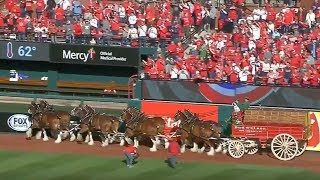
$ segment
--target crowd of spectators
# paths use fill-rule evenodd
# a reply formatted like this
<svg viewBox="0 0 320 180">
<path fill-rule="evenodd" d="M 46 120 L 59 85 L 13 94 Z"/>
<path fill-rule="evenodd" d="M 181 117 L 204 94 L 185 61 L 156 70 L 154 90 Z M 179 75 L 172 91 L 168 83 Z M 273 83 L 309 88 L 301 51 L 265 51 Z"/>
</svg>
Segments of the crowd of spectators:
<svg viewBox="0 0 320 180">
<path fill-rule="evenodd" d="M 194 79 L 219 82 L 257 84 L 270 85 L 319 87 L 320 75 L 320 36 L 320 1 L 314 0 L 313 6 L 305 16 L 305 9 L 292 7 L 292 0 L 285 0 L 280 12 L 267 0 L 263 2 L 265 6 L 256 8 L 249 14 L 244 0 L 229 0 L 219 7 L 210 0 L 201 2 L 193 0 L 179 1 L 164 0 L 156 1 L 144 1 L 126 0 L 118 2 L 103 0 L 85 2 L 78 0 L 61 0 L 57 3 L 53 0 L 5 0 L 4 8 L 0 14 L 0 35 L 15 34 L 18 41 L 37 41 L 44 42 L 49 40 L 55 44 L 61 36 L 68 43 L 94 44 L 109 45 L 111 41 L 116 40 L 120 41 L 122 46 L 157 46 L 166 50 L 167 54 L 160 54 L 156 57 L 150 57 L 144 61 L 144 76 L 155 79 Z M 191 35 L 190 42 L 181 40 L 187 40 Z M 197 32 L 194 36 L 193 32 Z"/>
<path fill-rule="evenodd" d="M 102 0 L 91 1 L 84 3 L 79 0 L 61 0 L 57 3 L 53 0 L 22 0 L 17 2 L 14 0 L 5 0 L 5 7 L 0 15 L 0 29 L 7 34 L 14 33 L 17 40 L 22 41 L 26 40 L 31 41 L 47 41 L 49 38 L 54 44 L 57 40 L 57 37 L 63 36 L 67 42 L 89 44 L 99 44 L 108 45 L 109 41 L 116 39 L 121 41 L 121 45 L 128 46 L 147 46 L 147 42 L 152 46 L 160 45 L 164 49 L 167 42 L 171 40 L 178 41 L 190 33 L 195 25 L 199 25 L 204 18 L 208 23 L 214 21 L 209 16 L 211 5 L 204 6 L 198 2 L 194 1 L 194 8 L 197 13 L 194 17 L 190 11 L 183 10 L 192 2 L 180 2 L 176 3 L 169 0 L 154 1 L 148 2 L 148 0 L 143 1 L 127 0 L 117 2 Z M 180 22 L 183 18 L 183 23 Z"/>
<path fill-rule="evenodd" d="M 153 59 L 151 57 L 144 62 L 144 75 L 149 78 L 164 79 L 195 79 L 205 81 L 238 84 L 274 85 L 287 86 L 319 87 L 320 77 L 320 47 L 319 43 L 320 39 L 320 3 L 316 0 L 313 7 L 304 15 L 304 9 L 292 7 L 284 4 L 278 13 L 271 4 L 266 4 L 265 7 L 257 7 L 249 15 L 244 12 L 243 1 L 235 1 L 230 7 L 222 6 L 218 18 L 219 31 L 206 31 L 193 37 L 191 42 L 187 47 L 179 43 L 172 42 L 167 48 L 169 55 L 168 59 L 161 55 Z"/>
</svg>

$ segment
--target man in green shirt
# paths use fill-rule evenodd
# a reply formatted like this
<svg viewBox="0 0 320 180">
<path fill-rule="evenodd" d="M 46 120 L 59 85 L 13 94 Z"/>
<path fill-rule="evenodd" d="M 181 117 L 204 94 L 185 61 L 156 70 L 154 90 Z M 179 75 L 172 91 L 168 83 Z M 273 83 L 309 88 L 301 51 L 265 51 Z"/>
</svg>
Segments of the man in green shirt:
<svg viewBox="0 0 320 180">
<path fill-rule="evenodd" d="M 246 97 L 244 103 L 240 105 L 240 110 L 243 111 L 249 109 L 250 105 L 249 99 L 250 98 Z"/>
</svg>

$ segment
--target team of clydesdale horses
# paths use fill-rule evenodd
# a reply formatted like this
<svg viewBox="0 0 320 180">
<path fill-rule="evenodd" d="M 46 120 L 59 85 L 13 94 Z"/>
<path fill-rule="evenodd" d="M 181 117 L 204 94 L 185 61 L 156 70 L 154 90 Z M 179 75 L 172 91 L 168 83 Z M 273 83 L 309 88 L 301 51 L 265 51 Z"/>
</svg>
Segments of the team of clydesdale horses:
<svg viewBox="0 0 320 180">
<path fill-rule="evenodd" d="M 167 123 L 163 117 L 154 117 L 146 115 L 138 109 L 133 107 L 127 108 L 123 110 L 119 118 L 111 115 L 96 113 L 94 109 L 87 105 L 80 105 L 76 107 L 70 112 L 60 111 L 56 111 L 45 101 L 40 101 L 39 103 L 31 102 L 28 112 L 32 118 L 32 126 L 26 133 L 29 140 L 32 136 L 32 132 L 37 131 L 36 135 L 36 139 L 41 139 L 42 133 L 44 142 L 49 140 L 46 132 L 49 131 L 52 137 L 56 139 L 54 143 L 59 143 L 63 140 L 68 138 L 72 141 L 77 140 L 81 144 L 85 136 L 85 142 L 89 145 L 94 145 L 93 133 L 97 133 L 101 140 L 102 144 L 101 146 L 104 147 L 118 139 L 122 147 L 125 143 L 134 144 L 137 148 L 139 145 L 139 141 L 144 137 L 150 138 L 153 144 L 149 151 L 157 151 L 158 147 L 163 144 L 165 148 L 168 148 L 168 139 L 171 136 L 164 136 L 163 133 Z M 188 110 L 179 111 L 174 115 L 174 122 L 177 126 L 172 129 L 172 134 L 180 137 L 181 149 L 181 153 L 184 153 L 186 146 L 193 145 L 190 151 L 202 153 L 208 148 L 207 155 L 214 155 L 215 152 L 219 152 L 222 148 L 218 140 L 222 131 L 222 125 L 211 121 L 201 121 L 199 117 Z M 198 145 L 202 145 L 201 149 Z"/>
</svg>

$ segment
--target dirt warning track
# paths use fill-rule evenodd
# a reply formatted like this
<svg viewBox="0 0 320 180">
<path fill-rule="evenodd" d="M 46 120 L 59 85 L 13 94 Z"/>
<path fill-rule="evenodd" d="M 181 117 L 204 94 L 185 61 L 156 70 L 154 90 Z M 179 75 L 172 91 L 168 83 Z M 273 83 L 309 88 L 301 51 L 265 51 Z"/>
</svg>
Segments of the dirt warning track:
<svg viewBox="0 0 320 180">
<path fill-rule="evenodd" d="M 86 144 L 78 144 L 75 142 L 64 141 L 60 144 L 55 144 L 51 138 L 48 142 L 44 142 L 41 140 L 26 140 L 24 135 L 0 134 L 0 150 L 14 150 L 36 152 L 66 153 L 78 154 L 82 154 L 104 156 L 123 157 L 123 147 L 119 146 L 119 144 L 113 144 L 106 147 L 101 147 L 99 142 L 95 142 L 95 146 L 90 146 Z M 220 153 L 216 153 L 213 157 L 203 154 L 193 153 L 189 151 L 185 151 L 187 152 L 179 156 L 179 160 L 182 161 L 208 162 L 217 163 L 240 164 L 260 165 L 269 166 L 277 166 L 294 167 L 307 169 L 316 172 L 320 173 L 320 167 L 319 163 L 320 157 L 320 153 L 314 152 L 305 152 L 302 156 L 298 157 L 293 160 L 289 161 L 281 161 L 276 159 L 270 154 L 266 153 L 254 155 L 246 155 L 242 158 L 238 159 L 234 159 L 226 155 Z M 138 147 L 138 151 L 143 158 L 149 158 L 166 159 L 167 155 L 167 150 L 162 148 L 156 152 L 150 152 L 148 147 L 143 146 Z"/>
</svg>

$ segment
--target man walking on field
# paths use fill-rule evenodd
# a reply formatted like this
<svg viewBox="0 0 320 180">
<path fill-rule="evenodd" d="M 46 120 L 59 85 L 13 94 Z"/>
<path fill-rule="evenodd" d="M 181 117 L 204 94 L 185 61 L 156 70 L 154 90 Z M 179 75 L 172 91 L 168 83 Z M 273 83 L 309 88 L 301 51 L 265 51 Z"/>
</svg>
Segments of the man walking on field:
<svg viewBox="0 0 320 180">
<path fill-rule="evenodd" d="M 139 155 L 138 154 L 136 150 L 136 147 L 132 146 L 134 145 L 129 145 L 124 149 L 124 153 L 126 158 L 127 167 L 131 168 L 133 167 L 133 163 L 135 159 L 137 159 Z"/>
<path fill-rule="evenodd" d="M 177 163 L 177 155 L 179 155 L 180 151 L 180 146 L 177 141 L 177 138 L 175 137 L 174 136 L 171 140 L 170 144 L 169 145 L 169 153 L 168 162 L 170 167 L 175 168 Z"/>
</svg>

